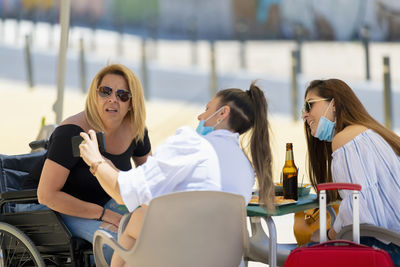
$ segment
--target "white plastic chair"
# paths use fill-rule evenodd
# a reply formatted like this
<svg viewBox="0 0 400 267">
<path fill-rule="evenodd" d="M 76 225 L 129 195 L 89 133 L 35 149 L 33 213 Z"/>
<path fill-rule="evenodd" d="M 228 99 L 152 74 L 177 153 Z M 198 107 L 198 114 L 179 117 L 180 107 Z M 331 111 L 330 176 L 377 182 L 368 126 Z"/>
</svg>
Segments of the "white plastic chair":
<svg viewBox="0 0 400 267">
<path fill-rule="evenodd" d="M 386 229 L 378 226 L 367 224 L 360 224 L 360 237 L 365 236 L 374 237 L 380 240 L 383 240 L 387 242 L 390 242 L 398 246 L 400 246 L 400 234 L 397 232 Z M 343 227 L 339 233 L 338 233 L 336 238 L 339 239 L 350 240 L 351 242 L 353 237 L 352 232 L 352 225 L 348 225 L 344 227 Z"/>
<path fill-rule="evenodd" d="M 243 255 L 247 248 L 248 236 L 246 225 L 246 212 L 245 201 L 242 196 L 229 193 L 213 191 L 190 191 L 170 194 L 156 198 L 151 201 L 146 213 L 142 229 L 134 247 L 130 250 L 125 250 L 107 232 L 100 230 L 96 231 L 93 242 L 95 259 L 97 266 L 107 266 L 102 250 L 103 245 L 106 244 L 113 248 L 130 266 L 162 267 L 177 267 L 181 266 L 202 267 L 225 267 L 239 266 Z"/>
</svg>

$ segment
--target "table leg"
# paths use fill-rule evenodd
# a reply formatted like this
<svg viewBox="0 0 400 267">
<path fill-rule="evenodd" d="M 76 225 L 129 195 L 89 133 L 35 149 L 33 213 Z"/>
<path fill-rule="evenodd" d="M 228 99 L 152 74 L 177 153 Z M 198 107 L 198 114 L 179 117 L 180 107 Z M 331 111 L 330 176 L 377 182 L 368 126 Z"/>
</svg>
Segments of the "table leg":
<svg viewBox="0 0 400 267">
<path fill-rule="evenodd" d="M 272 267 L 276 267 L 277 263 L 277 236 L 275 224 L 271 216 L 267 216 L 269 217 L 263 217 L 267 224 L 269 233 L 269 266 Z"/>
</svg>

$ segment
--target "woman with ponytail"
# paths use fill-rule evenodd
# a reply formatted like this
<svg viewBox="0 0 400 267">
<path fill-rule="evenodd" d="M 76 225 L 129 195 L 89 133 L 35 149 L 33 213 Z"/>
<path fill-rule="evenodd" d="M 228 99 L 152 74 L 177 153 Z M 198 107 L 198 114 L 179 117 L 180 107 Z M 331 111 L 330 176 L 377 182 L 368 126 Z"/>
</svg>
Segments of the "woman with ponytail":
<svg viewBox="0 0 400 267">
<path fill-rule="evenodd" d="M 95 132 L 81 133 L 85 141 L 80 147 L 82 159 L 90 166 L 96 165 L 94 174 L 106 192 L 118 202 L 126 205 L 130 212 L 134 211 L 123 234 L 119 240 L 121 246 L 127 249 L 132 248 L 139 234 L 146 210 L 146 206 L 152 198 L 169 193 L 193 190 L 218 190 L 242 195 L 248 204 L 250 199 L 255 177 L 257 177 L 261 202 L 265 204 L 269 210 L 273 210 L 273 202 L 274 190 L 271 171 L 272 161 L 269 139 L 269 126 L 267 116 L 267 104 L 264 94 L 253 82 L 247 91 L 233 88 L 219 91 L 208 103 L 204 112 L 198 116 L 199 124 L 196 130 L 187 127 L 183 127 L 177 130 L 175 135 L 168 138 L 164 144 L 159 146 L 154 156 L 148 157 L 147 162 L 135 169 L 128 171 L 119 171 L 105 161 L 99 152 Z M 251 130 L 250 139 L 250 155 L 246 156 L 239 144 L 239 136 Z M 114 254 L 111 266 L 122 266 L 124 263 L 118 255 Z M 140 204 L 142 208 L 136 209 Z"/>
<path fill-rule="evenodd" d="M 251 159 L 253 168 L 258 181 L 259 188 L 260 202 L 265 204 L 269 210 L 274 210 L 274 189 L 272 175 L 272 160 L 269 137 L 269 126 L 267 114 L 267 103 L 263 91 L 252 82 L 248 91 L 243 91 L 239 89 L 226 89 L 218 92 L 216 96 L 208 104 L 217 106 L 218 111 L 215 115 L 216 126 L 213 128 L 224 130 L 238 136 L 251 130 L 249 139 L 250 155 L 247 157 Z M 220 154 L 217 153 L 220 162 L 226 161 L 226 164 L 233 165 L 234 160 L 231 152 L 220 150 Z M 244 179 L 245 175 L 242 176 L 234 175 L 237 171 L 230 169 L 233 174 L 221 181 L 233 184 L 231 179 Z M 212 111 L 206 110 L 203 114 L 199 115 L 199 120 L 206 119 Z M 211 136 L 207 135 L 204 137 L 213 143 Z M 213 125 L 212 117 L 210 119 L 207 125 Z M 254 179 L 253 177 L 250 184 L 253 185 Z M 223 179 L 224 173 L 221 173 Z M 249 190 L 248 194 L 252 194 Z"/>
</svg>

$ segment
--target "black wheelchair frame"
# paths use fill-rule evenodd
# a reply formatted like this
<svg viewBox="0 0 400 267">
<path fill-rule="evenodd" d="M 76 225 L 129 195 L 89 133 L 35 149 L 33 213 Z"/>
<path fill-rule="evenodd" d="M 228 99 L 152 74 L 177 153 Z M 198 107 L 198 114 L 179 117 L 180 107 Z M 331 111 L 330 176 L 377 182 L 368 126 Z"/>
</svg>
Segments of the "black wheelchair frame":
<svg viewBox="0 0 400 267">
<path fill-rule="evenodd" d="M 25 179 L 29 176 L 33 167 L 40 162 L 44 160 L 45 150 L 26 154 L 9 156 L 0 154 L 0 266 L 80 266 L 90 267 L 90 257 L 93 253 L 91 243 L 79 238 L 73 237 L 68 229 L 65 225 L 59 213 L 52 210 L 29 211 L 23 212 L 14 212 L 15 205 L 19 203 L 37 203 L 37 199 L 36 188 L 26 190 L 22 190 Z"/>
</svg>

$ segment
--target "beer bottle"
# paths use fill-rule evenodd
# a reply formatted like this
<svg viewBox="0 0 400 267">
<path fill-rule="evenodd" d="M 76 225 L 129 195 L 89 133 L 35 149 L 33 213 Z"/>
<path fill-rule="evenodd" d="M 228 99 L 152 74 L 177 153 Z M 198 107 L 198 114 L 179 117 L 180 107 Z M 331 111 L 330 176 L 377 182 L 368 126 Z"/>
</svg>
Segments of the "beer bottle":
<svg viewBox="0 0 400 267">
<path fill-rule="evenodd" d="M 298 194 L 297 190 L 298 182 L 297 175 L 298 175 L 297 171 L 297 167 L 295 166 L 293 154 L 292 143 L 286 143 L 286 155 L 285 164 L 282 171 L 283 177 L 283 197 L 286 199 L 292 199 L 297 200 L 298 198 Z"/>
</svg>

